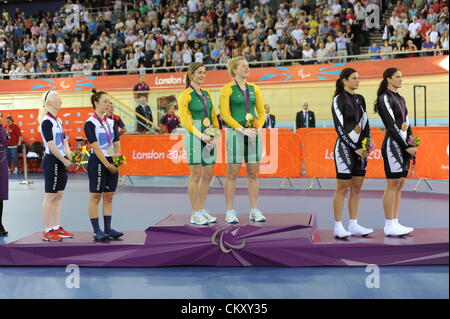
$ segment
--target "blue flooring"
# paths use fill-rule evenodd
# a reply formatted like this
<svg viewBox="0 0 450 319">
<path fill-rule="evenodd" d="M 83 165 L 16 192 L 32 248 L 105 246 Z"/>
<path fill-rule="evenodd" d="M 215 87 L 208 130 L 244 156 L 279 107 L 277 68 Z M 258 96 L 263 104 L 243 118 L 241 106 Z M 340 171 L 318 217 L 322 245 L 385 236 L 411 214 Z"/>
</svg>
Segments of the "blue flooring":
<svg viewBox="0 0 450 319">
<path fill-rule="evenodd" d="M 66 279 L 69 275 L 64 267 L 0 267 L 0 298 L 245 298 L 444 298 L 448 298 L 448 266 L 397 266 L 380 268 L 380 288 L 367 288 L 365 284 L 368 274 L 363 267 L 269 268 L 258 267 L 242 268 L 187 267 L 134 269 L 130 268 L 80 268 L 80 289 L 66 288 Z M 184 178 L 167 179 L 136 178 L 133 187 L 128 180 L 125 186 L 119 187 L 114 203 L 113 227 L 119 230 L 142 230 L 171 214 L 189 214 L 190 210 Z M 0 244 L 5 244 L 42 230 L 42 219 L 41 204 L 43 196 L 43 182 L 39 175 L 32 177 L 33 185 L 19 185 L 20 178 L 10 179 L 10 200 L 5 202 L 4 223 L 11 236 L 0 239 Z M 322 181 L 325 190 L 292 190 L 262 189 L 260 193 L 260 206 L 262 211 L 269 213 L 312 212 L 317 214 L 319 229 L 331 229 L 333 225 L 332 212 L 332 187 L 336 181 Z M 404 192 L 400 215 L 402 224 L 422 228 L 448 228 L 449 220 L 448 181 L 442 182 L 431 181 L 432 186 L 437 188 L 439 192 Z M 87 215 L 88 183 L 85 175 L 70 175 L 63 202 L 62 223 L 69 231 L 90 231 L 91 227 Z M 362 195 L 359 220 L 362 225 L 373 228 L 383 228 L 383 210 L 381 200 L 384 184 L 382 180 L 367 180 Z M 224 214 L 223 188 L 212 188 L 207 201 L 207 208 L 216 213 Z M 249 209 L 246 189 L 238 189 L 235 202 L 238 213 L 245 219 Z M 414 187 L 414 181 L 408 181 L 406 189 Z M 272 181 L 260 181 L 267 184 Z"/>
</svg>

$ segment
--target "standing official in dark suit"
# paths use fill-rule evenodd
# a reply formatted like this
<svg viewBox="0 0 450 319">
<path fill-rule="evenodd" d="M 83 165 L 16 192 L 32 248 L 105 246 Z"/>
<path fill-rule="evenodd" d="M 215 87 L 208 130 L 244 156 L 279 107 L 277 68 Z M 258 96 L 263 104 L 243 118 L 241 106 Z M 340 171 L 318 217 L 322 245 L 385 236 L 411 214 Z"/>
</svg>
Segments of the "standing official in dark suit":
<svg viewBox="0 0 450 319">
<path fill-rule="evenodd" d="M 316 127 L 315 118 L 314 112 L 308 110 L 309 105 L 308 101 L 304 100 L 303 105 L 302 104 L 303 110 L 298 112 L 296 116 L 296 129 L 303 128 L 311 128 Z"/>
<path fill-rule="evenodd" d="M 153 119 L 152 112 L 150 108 L 147 104 L 147 100 L 145 96 L 143 95 L 139 97 L 139 103 L 135 110 L 136 112 L 137 113 L 149 121 L 153 123 Z M 136 115 L 137 125 L 136 131 L 141 132 L 147 132 L 150 130 L 145 127 L 145 126 L 149 127 L 153 129 L 153 125 L 145 121 L 140 117 Z"/>
<path fill-rule="evenodd" d="M 263 128 L 274 128 L 275 126 L 276 121 L 275 119 L 275 115 L 270 114 L 270 108 L 268 104 L 265 104 L 264 106 L 266 114 L 266 119 Z"/>
</svg>

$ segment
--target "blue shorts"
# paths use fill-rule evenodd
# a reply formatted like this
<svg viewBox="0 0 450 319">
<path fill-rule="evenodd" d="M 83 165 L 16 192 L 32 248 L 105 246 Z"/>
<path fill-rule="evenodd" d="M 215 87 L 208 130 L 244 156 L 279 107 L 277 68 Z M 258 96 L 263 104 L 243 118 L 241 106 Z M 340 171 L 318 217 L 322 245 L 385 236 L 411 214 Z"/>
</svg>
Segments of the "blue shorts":
<svg viewBox="0 0 450 319">
<path fill-rule="evenodd" d="M 45 184 L 45 193 L 55 193 L 65 190 L 68 178 L 67 170 L 63 163 L 57 158 L 52 154 L 45 154 L 42 161 L 42 169 L 44 174 Z"/>
<path fill-rule="evenodd" d="M 112 174 L 103 164 L 94 153 L 91 153 L 88 163 L 88 167 L 89 187 L 90 193 L 94 193 L 115 192 L 117 187 L 119 175 L 118 173 Z M 109 163 L 113 163 L 112 157 L 106 157 Z"/>
</svg>

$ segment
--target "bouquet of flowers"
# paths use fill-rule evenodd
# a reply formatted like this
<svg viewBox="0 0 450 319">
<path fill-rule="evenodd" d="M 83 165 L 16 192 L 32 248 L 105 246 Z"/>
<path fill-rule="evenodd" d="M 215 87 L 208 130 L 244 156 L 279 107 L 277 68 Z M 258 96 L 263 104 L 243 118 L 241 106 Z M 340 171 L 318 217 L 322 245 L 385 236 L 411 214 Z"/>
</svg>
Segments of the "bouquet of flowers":
<svg viewBox="0 0 450 319">
<path fill-rule="evenodd" d="M 113 163 L 116 167 L 120 167 L 122 165 L 126 164 L 126 159 L 124 155 L 120 154 L 115 154 L 113 157 L 112 155 Z"/>
<path fill-rule="evenodd" d="M 375 142 L 369 137 L 365 137 L 362 141 L 362 147 L 363 151 L 368 152 L 369 154 L 374 151 L 375 147 Z M 364 167 L 365 159 L 361 157 L 361 169 L 365 168 Z"/>
<path fill-rule="evenodd" d="M 375 142 L 369 137 L 367 137 L 363 139 L 362 144 L 362 149 L 370 154 L 375 148 Z"/>
<path fill-rule="evenodd" d="M 221 136 L 219 129 L 218 129 L 214 127 L 210 126 L 204 130 L 204 134 L 211 137 L 216 138 L 220 138 Z"/>
<path fill-rule="evenodd" d="M 78 165 L 81 165 L 82 157 L 82 153 L 80 151 L 76 150 L 75 149 L 72 153 L 71 158 L 72 162 L 73 162 Z"/>
<path fill-rule="evenodd" d="M 412 147 L 418 147 L 420 144 L 420 138 L 417 136 L 415 136 L 411 135 L 408 141 L 408 144 Z M 413 177 L 415 175 L 415 171 L 416 157 L 414 156 L 412 157 L 413 163 L 412 173 Z"/>
<path fill-rule="evenodd" d="M 420 144 L 420 138 L 417 136 L 415 136 L 411 135 L 409 139 L 408 144 L 413 147 L 418 147 Z"/>
<path fill-rule="evenodd" d="M 245 118 L 246 120 L 245 127 L 248 128 L 258 128 L 258 124 L 257 119 L 256 119 L 249 113 L 247 113 Z"/>
</svg>

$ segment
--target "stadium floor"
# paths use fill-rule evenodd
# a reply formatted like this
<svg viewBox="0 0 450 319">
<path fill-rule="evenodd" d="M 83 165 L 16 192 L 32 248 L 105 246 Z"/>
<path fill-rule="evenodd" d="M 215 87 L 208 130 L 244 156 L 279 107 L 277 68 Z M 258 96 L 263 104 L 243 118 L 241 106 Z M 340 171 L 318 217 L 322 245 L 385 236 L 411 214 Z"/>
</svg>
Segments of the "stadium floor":
<svg viewBox="0 0 450 319">
<path fill-rule="evenodd" d="M 369 274 L 364 267 L 327 267 L 277 268 L 253 267 L 249 268 L 197 267 L 138 268 L 80 268 L 80 289 L 70 289 L 66 287 L 67 274 L 65 267 L 0 267 L 0 298 L 174 298 L 178 299 L 227 298 L 282 298 L 449 298 L 449 279 L 448 266 L 390 266 L 380 268 L 380 288 L 367 288 L 365 283 Z M 119 230 L 142 230 L 170 214 L 188 214 L 190 208 L 185 186 L 186 177 L 134 177 L 118 188 L 114 203 L 113 226 Z M 295 189 L 279 189 L 282 179 L 261 179 L 260 207 L 263 212 L 273 213 L 300 212 L 316 212 L 319 229 L 331 229 L 333 225 L 332 214 L 333 179 L 320 179 L 322 189 L 307 190 L 312 180 L 307 179 L 291 180 Z M 0 244 L 8 243 L 42 230 L 41 202 L 43 195 L 43 181 L 40 175 L 30 175 L 33 185 L 20 185 L 21 177 L 14 176 L 10 181 L 10 200 L 5 202 L 4 223 L 11 235 L 0 240 Z M 400 215 L 403 225 L 421 228 L 440 228 L 449 226 L 448 181 L 430 181 L 432 192 L 423 183 L 419 188 L 420 192 L 412 192 L 418 180 L 407 180 Z M 62 223 L 68 230 L 87 231 L 91 229 L 87 214 L 88 185 L 86 176 L 82 174 L 75 175 L 71 174 L 63 202 Z M 359 221 L 362 225 L 373 228 L 383 228 L 383 212 L 381 199 L 385 180 L 367 180 L 363 187 Z M 223 191 L 216 179 L 207 201 L 207 208 L 213 212 L 223 213 L 224 202 Z M 248 214 L 249 206 L 245 188 L 238 188 L 235 201 L 238 214 Z M 245 180 L 240 180 L 237 187 L 245 187 Z M 319 187 L 316 180 L 314 187 Z"/>
</svg>

